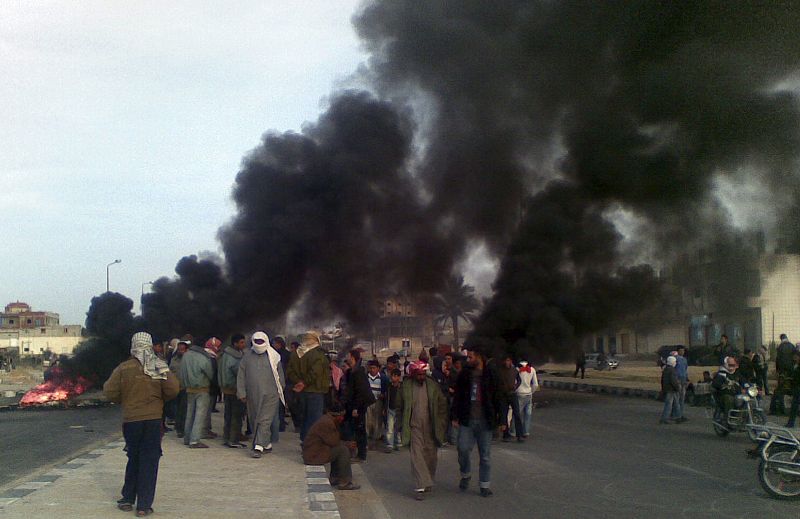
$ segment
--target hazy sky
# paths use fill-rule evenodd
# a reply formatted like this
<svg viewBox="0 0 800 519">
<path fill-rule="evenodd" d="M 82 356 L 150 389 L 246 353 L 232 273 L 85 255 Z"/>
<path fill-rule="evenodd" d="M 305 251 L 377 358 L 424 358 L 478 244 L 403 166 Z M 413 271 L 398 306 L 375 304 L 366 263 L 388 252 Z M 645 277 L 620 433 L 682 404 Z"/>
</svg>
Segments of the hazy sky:
<svg viewBox="0 0 800 519">
<path fill-rule="evenodd" d="M 257 145 L 265 130 L 298 130 L 304 121 L 316 119 L 326 96 L 365 60 L 349 21 L 359 2 L 354 0 L 190 2 L 26 1 L 0 1 L 0 213 L 1 221 L 0 306 L 21 299 L 37 309 L 60 312 L 62 323 L 82 324 L 91 298 L 105 291 L 106 265 L 118 257 L 123 263 L 111 267 L 111 289 L 134 299 L 137 311 L 143 283 L 172 273 L 176 262 L 184 255 L 206 250 L 217 251 L 216 230 L 234 214 L 229 192 L 243 155 Z"/>
</svg>

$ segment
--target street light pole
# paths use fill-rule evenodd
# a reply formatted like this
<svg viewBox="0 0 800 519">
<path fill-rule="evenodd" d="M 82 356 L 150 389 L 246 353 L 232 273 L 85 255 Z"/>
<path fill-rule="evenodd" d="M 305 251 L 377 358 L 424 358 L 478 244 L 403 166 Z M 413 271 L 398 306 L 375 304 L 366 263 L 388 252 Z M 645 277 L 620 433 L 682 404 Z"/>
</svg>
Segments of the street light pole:
<svg viewBox="0 0 800 519">
<path fill-rule="evenodd" d="M 153 285 L 154 283 L 153 281 L 150 281 L 142 283 L 142 288 L 141 297 L 143 300 L 144 292 L 144 287 L 147 285 Z"/>
<path fill-rule="evenodd" d="M 121 259 L 117 259 L 107 265 L 107 292 L 110 292 L 110 275 L 109 270 L 110 272 L 110 266 L 114 265 L 115 264 L 121 263 Z"/>
</svg>

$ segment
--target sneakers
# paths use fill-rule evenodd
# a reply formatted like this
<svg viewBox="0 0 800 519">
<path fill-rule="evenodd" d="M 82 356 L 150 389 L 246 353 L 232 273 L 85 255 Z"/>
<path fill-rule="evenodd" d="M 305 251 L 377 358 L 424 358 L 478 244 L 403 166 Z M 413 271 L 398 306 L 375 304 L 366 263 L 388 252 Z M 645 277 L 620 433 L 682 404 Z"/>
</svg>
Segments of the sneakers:
<svg viewBox="0 0 800 519">
<path fill-rule="evenodd" d="M 230 448 L 237 448 L 237 449 L 246 447 L 244 444 L 236 442 L 225 442 L 224 445 Z"/>
<path fill-rule="evenodd" d="M 345 484 L 341 484 L 337 486 L 338 491 L 339 490 L 356 490 L 360 489 L 360 486 L 355 484 L 352 481 Z"/>
<path fill-rule="evenodd" d="M 493 492 L 488 488 L 480 488 L 480 493 L 481 497 L 491 497 L 493 494 Z"/>
<path fill-rule="evenodd" d="M 425 489 L 415 489 L 415 500 L 419 501 L 423 501 L 424 497 Z"/>
<path fill-rule="evenodd" d="M 264 452 L 267 453 L 271 453 L 273 449 L 271 442 L 264 447 Z"/>
<path fill-rule="evenodd" d="M 189 443 L 189 448 L 198 449 L 207 449 L 210 447 L 209 446 L 201 442 L 196 442 L 198 443 L 190 444 Z"/>
<path fill-rule="evenodd" d="M 262 456 L 262 452 L 258 450 L 253 450 L 251 453 L 251 458 L 258 459 L 260 459 Z"/>
<path fill-rule="evenodd" d="M 471 480 L 471 476 L 469 477 L 462 477 L 460 480 L 459 485 L 459 489 L 463 491 L 467 489 L 470 481 Z"/>
</svg>

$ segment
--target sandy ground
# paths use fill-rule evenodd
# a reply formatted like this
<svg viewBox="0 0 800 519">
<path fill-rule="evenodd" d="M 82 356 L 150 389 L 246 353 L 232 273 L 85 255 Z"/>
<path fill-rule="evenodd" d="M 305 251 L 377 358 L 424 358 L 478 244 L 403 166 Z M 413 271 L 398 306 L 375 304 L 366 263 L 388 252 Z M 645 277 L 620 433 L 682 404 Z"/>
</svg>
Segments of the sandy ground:
<svg viewBox="0 0 800 519">
<path fill-rule="evenodd" d="M 647 389 L 660 389 L 660 383 L 661 369 L 651 361 L 629 361 L 621 360 L 618 369 L 598 371 L 593 369 L 586 369 L 586 382 L 597 384 L 605 384 L 625 387 Z M 575 368 L 574 364 L 548 363 L 536 369 L 543 372 L 543 376 L 551 376 L 572 378 Z M 695 382 L 703 378 L 702 373 L 707 370 L 713 374 L 716 369 L 710 366 L 689 366 L 689 380 Z"/>
</svg>

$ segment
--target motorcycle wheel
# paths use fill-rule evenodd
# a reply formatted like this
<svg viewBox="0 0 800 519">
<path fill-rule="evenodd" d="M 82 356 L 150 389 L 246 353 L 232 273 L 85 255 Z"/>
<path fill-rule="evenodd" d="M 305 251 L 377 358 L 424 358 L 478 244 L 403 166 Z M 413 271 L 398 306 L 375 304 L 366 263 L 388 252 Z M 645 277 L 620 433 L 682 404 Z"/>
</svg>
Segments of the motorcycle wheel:
<svg viewBox="0 0 800 519">
<path fill-rule="evenodd" d="M 754 411 L 752 414 L 752 423 L 758 425 L 765 425 L 767 422 L 767 418 L 762 411 Z M 753 443 L 758 443 L 759 439 L 758 436 L 754 430 L 750 428 L 747 428 L 747 432 L 750 439 Z"/>
<path fill-rule="evenodd" d="M 770 496 L 778 499 L 789 500 L 793 500 L 800 499 L 800 476 L 780 473 L 770 462 L 774 461 L 794 463 L 800 470 L 800 462 L 797 455 L 798 451 L 793 450 L 789 451 L 780 451 L 771 453 L 768 460 L 761 459 L 758 470 L 759 480 L 762 487 Z"/>
<path fill-rule="evenodd" d="M 726 437 L 729 433 L 728 429 L 721 425 L 721 418 L 723 414 L 719 410 L 715 410 L 714 415 L 713 413 L 712 423 L 714 431 L 719 437 Z"/>
</svg>

